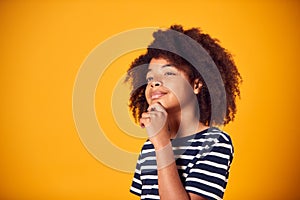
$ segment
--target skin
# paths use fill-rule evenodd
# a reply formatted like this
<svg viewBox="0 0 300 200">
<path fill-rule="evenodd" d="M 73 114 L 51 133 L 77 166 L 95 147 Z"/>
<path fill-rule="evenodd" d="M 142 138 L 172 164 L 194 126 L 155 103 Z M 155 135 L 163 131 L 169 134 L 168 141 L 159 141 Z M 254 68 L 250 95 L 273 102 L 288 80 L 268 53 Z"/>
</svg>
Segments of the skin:
<svg viewBox="0 0 300 200">
<path fill-rule="evenodd" d="M 188 136 L 208 128 L 208 127 L 199 122 L 199 114 L 197 108 L 198 106 L 196 96 L 200 91 L 202 84 L 197 79 L 191 84 L 188 80 L 186 74 L 170 64 L 166 59 L 160 58 L 157 59 L 153 58 L 149 65 L 149 71 L 146 78 L 148 82 L 145 93 L 147 101 L 149 105 L 148 112 L 143 113 L 140 122 L 141 126 L 146 128 L 150 140 L 154 146 L 156 153 L 162 155 L 159 157 L 170 156 L 165 150 L 167 149 L 171 138 Z M 182 184 L 178 173 L 176 164 L 174 159 L 169 163 L 162 163 L 165 161 L 157 159 L 157 165 L 167 165 L 162 168 L 158 168 L 158 183 L 160 198 L 163 200 L 171 200 L 175 199 L 188 200 L 205 200 L 205 198 L 195 194 L 186 192 L 186 191 Z"/>
</svg>

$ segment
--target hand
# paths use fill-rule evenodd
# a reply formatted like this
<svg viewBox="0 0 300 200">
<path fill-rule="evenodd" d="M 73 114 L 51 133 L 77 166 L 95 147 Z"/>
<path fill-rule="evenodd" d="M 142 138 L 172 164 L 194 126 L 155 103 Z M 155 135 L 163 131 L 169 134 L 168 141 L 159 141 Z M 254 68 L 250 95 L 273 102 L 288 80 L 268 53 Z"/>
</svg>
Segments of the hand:
<svg viewBox="0 0 300 200">
<path fill-rule="evenodd" d="M 141 126 L 146 128 L 148 136 L 150 140 L 154 145 L 155 146 L 161 146 L 157 143 L 162 142 L 164 143 L 169 142 L 170 138 L 170 133 L 169 135 L 167 120 L 168 114 L 164 108 L 160 103 L 155 103 L 151 105 L 150 105 L 148 109 L 147 110 L 148 112 L 143 113 L 141 118 L 140 121 Z"/>
</svg>

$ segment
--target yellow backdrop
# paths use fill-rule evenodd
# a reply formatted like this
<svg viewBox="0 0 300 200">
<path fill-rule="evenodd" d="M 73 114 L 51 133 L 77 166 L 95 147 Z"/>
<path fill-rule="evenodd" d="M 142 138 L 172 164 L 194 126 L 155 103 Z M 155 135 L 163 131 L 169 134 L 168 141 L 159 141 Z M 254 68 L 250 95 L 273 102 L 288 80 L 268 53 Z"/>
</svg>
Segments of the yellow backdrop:
<svg viewBox="0 0 300 200">
<path fill-rule="evenodd" d="M 56 200 L 136 199 L 129 191 L 132 175 L 109 168 L 93 157 L 85 148 L 78 135 L 73 118 L 72 109 L 72 92 L 77 73 L 84 60 L 96 46 L 111 36 L 130 29 L 153 26 L 166 27 L 177 22 L 187 28 L 196 26 L 220 40 L 222 45 L 232 52 L 244 80 L 241 90 L 242 98 L 238 103 L 238 113 L 235 122 L 224 128 L 232 137 L 235 148 L 235 156 L 225 198 L 227 200 L 254 199 L 270 200 L 279 199 L 299 199 L 299 147 L 297 123 L 299 107 L 298 78 L 300 33 L 297 22 L 299 18 L 299 3 L 295 0 L 253 1 L 128 1 L 102 1 L 1 1 L 0 6 L 0 75 L 1 107 L 0 146 L 0 200 L 31 200 L 35 199 Z M 141 52 L 132 52 L 114 61 L 100 80 L 95 97 L 97 117 L 109 139 L 117 146 L 131 152 L 138 152 L 144 141 L 123 133 L 116 125 L 110 107 L 112 91 L 118 84 L 132 59 Z M 117 103 L 124 104 L 124 98 L 116 99 Z M 125 90 L 120 90 L 125 98 L 127 94 Z"/>
</svg>

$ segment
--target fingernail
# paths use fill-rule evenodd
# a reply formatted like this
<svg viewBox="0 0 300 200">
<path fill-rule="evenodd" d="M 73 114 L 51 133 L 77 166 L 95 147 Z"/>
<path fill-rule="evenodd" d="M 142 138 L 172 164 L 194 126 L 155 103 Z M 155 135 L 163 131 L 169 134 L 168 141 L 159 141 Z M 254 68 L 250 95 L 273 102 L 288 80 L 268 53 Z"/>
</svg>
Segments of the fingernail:
<svg viewBox="0 0 300 200">
<path fill-rule="evenodd" d="M 148 111 L 155 111 L 155 108 L 153 107 L 151 108 L 149 108 Z"/>
</svg>

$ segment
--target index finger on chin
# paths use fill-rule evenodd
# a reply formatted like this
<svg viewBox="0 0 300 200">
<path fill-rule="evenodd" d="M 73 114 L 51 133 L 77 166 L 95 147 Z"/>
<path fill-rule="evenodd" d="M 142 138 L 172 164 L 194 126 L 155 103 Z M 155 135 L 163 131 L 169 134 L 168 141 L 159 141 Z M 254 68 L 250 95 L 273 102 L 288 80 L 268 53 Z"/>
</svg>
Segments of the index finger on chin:
<svg viewBox="0 0 300 200">
<path fill-rule="evenodd" d="M 160 102 L 157 102 L 149 106 L 150 107 L 146 110 L 151 111 L 156 111 L 165 112 L 165 109 Z"/>
</svg>

